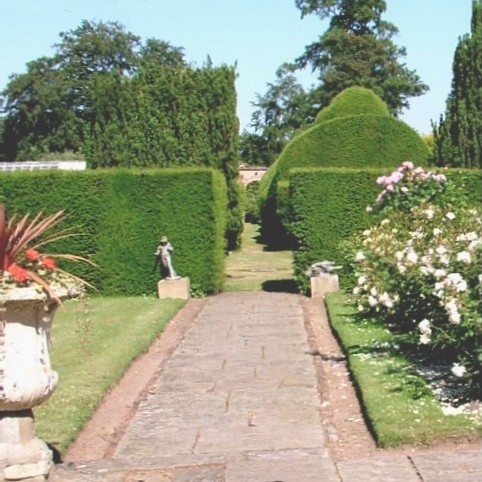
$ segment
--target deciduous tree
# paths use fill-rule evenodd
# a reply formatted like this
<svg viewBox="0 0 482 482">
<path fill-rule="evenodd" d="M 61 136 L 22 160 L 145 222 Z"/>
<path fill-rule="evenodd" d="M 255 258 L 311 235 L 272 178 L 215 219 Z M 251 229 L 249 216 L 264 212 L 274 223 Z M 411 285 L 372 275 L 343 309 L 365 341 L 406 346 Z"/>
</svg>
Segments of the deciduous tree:
<svg viewBox="0 0 482 482">
<path fill-rule="evenodd" d="M 140 44 L 139 37 L 125 31 L 124 27 L 115 22 L 97 23 L 84 20 L 79 27 L 71 31 L 60 34 L 61 41 L 55 46 L 57 52 L 51 57 L 44 57 L 27 63 L 27 73 L 12 76 L 4 92 L 9 100 L 5 125 L 4 138 L 9 160 L 36 159 L 49 152 L 62 152 L 67 150 L 80 151 L 83 140 L 83 133 L 86 123 L 91 122 L 93 110 L 90 93 L 95 84 L 95 77 L 108 75 L 115 72 L 122 76 L 131 75 L 137 66 L 138 60 L 137 50 Z"/>
<path fill-rule="evenodd" d="M 386 9 L 386 2 L 382 0 L 296 0 L 296 6 L 300 9 L 302 16 L 316 14 L 321 20 L 330 19 L 329 27 L 316 41 L 305 47 L 304 53 L 292 62 L 286 64 L 278 71 L 275 83 L 270 84 L 265 96 L 259 96 L 255 105 L 258 109 L 253 114 L 252 125 L 255 131 L 266 137 L 276 138 L 279 146 L 285 146 L 287 136 L 292 136 L 297 130 L 313 120 L 319 110 L 327 105 L 339 93 L 349 87 L 357 85 L 371 89 L 384 100 L 392 113 L 396 116 L 409 106 L 409 98 L 423 94 L 428 88 L 414 71 L 408 69 L 402 60 L 406 55 L 406 50 L 395 45 L 392 38 L 398 31 L 395 25 L 383 20 L 382 16 Z M 292 76 L 296 72 L 307 68 L 311 69 L 316 78 L 316 84 L 305 92 L 298 83 L 294 90 L 295 81 Z"/>
</svg>

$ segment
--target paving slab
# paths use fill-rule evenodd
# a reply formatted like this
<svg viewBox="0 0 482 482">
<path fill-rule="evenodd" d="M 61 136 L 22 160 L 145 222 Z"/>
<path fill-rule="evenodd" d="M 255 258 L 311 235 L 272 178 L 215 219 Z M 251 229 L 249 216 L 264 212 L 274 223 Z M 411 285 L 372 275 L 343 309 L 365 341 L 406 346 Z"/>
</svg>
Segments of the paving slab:
<svg viewBox="0 0 482 482">
<path fill-rule="evenodd" d="M 227 465 L 226 474 L 226 481 L 233 482 L 304 482 L 339 481 L 339 480 L 327 451 L 322 449 L 296 449 L 287 450 L 256 452 L 246 452 L 244 457 Z"/>
<path fill-rule="evenodd" d="M 327 473 L 327 480 L 337 480 L 334 463 L 327 455 L 319 413 L 320 403 L 315 369 L 304 326 L 303 313 L 298 296 L 272 293 L 238 293 L 218 296 L 211 299 L 167 363 L 148 396 L 141 404 L 113 455 L 113 459 L 154 457 L 158 454 L 170 455 L 191 454 L 206 455 L 223 454 L 230 469 L 225 480 L 240 480 L 240 473 L 253 465 L 253 473 L 262 478 L 269 465 L 275 471 L 286 472 L 286 467 L 296 465 L 292 459 L 275 455 L 279 452 L 292 454 L 293 450 L 316 450 L 307 457 L 305 453 L 300 460 L 313 470 L 315 466 Z M 272 453 L 270 458 L 239 456 L 248 453 Z M 268 471 L 264 480 L 270 480 L 272 473 Z"/>
<path fill-rule="evenodd" d="M 426 454 L 415 454 L 410 457 L 417 468 L 424 482 L 471 482 L 482 481 L 482 450 L 462 452 L 435 454 L 434 453 Z"/>
<path fill-rule="evenodd" d="M 482 481 L 481 451 L 447 453 L 420 452 L 376 455 L 355 459 L 335 460 L 325 442 L 330 436 L 330 427 L 320 418 L 323 396 L 315 359 L 308 341 L 300 296 L 284 293 L 226 293 L 210 298 L 205 304 L 157 374 L 116 446 L 109 453 L 109 458 L 59 465 L 52 471 L 49 481 L 56 482 L 353 482 L 469 482 Z M 336 370 L 336 359 L 331 367 Z"/>
</svg>

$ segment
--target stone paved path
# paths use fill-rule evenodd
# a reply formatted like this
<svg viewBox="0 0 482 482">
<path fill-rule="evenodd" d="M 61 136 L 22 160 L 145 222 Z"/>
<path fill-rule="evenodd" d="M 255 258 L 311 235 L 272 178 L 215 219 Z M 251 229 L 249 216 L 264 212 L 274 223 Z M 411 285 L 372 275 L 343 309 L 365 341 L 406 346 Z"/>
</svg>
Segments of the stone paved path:
<svg viewBox="0 0 482 482">
<path fill-rule="evenodd" d="M 380 456 L 358 460 L 335 461 L 327 449 L 320 416 L 320 401 L 315 367 L 304 326 L 303 313 L 298 295 L 270 293 L 227 293 L 210 299 L 182 340 L 138 409 L 110 459 L 57 466 L 49 479 L 53 481 L 152 482 L 288 482 L 409 481 L 477 481 L 482 474 L 478 469 L 478 453 L 443 455 L 438 459 L 431 456 Z"/>
</svg>

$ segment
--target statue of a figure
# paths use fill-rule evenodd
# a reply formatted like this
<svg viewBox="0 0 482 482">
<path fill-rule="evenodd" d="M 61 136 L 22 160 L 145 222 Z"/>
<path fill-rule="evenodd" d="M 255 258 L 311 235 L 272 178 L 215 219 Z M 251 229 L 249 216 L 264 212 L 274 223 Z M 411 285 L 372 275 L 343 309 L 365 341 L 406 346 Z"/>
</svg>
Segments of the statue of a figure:
<svg viewBox="0 0 482 482">
<path fill-rule="evenodd" d="M 326 274 L 334 274 L 334 271 L 343 267 L 341 266 L 335 266 L 334 262 L 325 260 L 325 261 L 315 263 L 311 265 L 305 273 L 306 277 L 315 277 L 320 276 Z"/>
<path fill-rule="evenodd" d="M 166 279 L 169 280 L 179 279 L 180 278 L 173 269 L 171 257 L 171 251 L 173 251 L 173 247 L 165 235 L 160 239 L 160 243 L 157 248 L 155 254 L 160 260 L 161 264 L 167 272 L 167 276 Z"/>
</svg>

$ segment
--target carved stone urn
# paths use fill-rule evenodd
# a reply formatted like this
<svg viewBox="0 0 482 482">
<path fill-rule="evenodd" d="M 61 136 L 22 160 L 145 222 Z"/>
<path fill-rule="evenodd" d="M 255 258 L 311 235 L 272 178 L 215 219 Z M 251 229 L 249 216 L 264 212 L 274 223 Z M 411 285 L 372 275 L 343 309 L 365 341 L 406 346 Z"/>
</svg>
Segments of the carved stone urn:
<svg viewBox="0 0 482 482">
<path fill-rule="evenodd" d="M 47 399 L 53 392 L 57 385 L 58 375 L 51 367 L 49 349 L 51 325 L 59 303 L 46 297 L 45 293 L 29 287 L 0 292 L 0 481 L 19 480 L 27 479 L 31 481 L 46 480 L 52 464 L 52 453 L 45 443 L 34 435 L 34 418 L 32 409 Z"/>
</svg>

